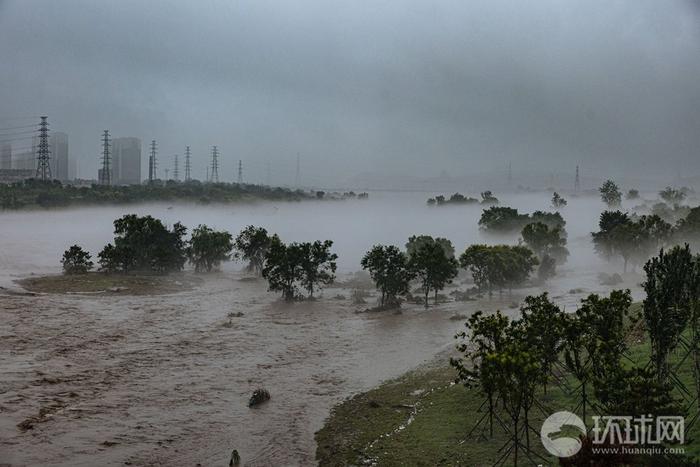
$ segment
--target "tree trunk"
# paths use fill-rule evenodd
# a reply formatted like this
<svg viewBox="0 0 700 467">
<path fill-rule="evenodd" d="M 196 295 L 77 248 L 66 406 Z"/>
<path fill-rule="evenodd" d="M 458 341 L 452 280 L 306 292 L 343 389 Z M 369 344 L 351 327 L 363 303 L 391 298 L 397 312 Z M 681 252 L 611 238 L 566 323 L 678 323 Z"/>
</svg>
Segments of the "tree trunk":
<svg viewBox="0 0 700 467">
<path fill-rule="evenodd" d="M 425 305 L 424 303 L 425 308 L 428 308 L 428 298 L 430 289 L 427 287 L 426 286 L 425 293 Z"/>
<path fill-rule="evenodd" d="M 438 303 L 438 291 L 439 290 L 435 289 L 435 293 L 434 300 L 435 305 L 439 304 Z"/>
</svg>

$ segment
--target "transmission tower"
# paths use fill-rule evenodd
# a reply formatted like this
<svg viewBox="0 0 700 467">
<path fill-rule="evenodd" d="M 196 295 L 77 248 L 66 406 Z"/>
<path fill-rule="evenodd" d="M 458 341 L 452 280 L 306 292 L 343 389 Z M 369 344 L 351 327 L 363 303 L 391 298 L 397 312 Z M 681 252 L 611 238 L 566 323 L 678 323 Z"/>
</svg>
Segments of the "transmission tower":
<svg viewBox="0 0 700 467">
<path fill-rule="evenodd" d="M 174 167 L 173 176 L 175 181 L 179 181 L 179 155 L 176 154 L 174 157 Z"/>
<path fill-rule="evenodd" d="M 103 149 L 102 156 L 102 168 L 100 173 L 99 182 L 102 185 L 109 186 L 111 183 L 111 157 L 110 152 L 111 142 L 108 130 L 104 130 L 102 140 Z"/>
<path fill-rule="evenodd" d="M 185 157 L 185 181 L 188 182 L 191 180 L 191 160 L 190 162 L 191 155 L 190 150 L 190 146 L 186 146 Z"/>
<path fill-rule="evenodd" d="M 239 160 L 238 169 L 238 183 L 239 185 L 243 183 L 243 175 L 242 162 L 243 161 Z"/>
<path fill-rule="evenodd" d="M 218 168 L 218 158 L 219 154 L 217 146 L 212 146 L 212 156 L 210 176 L 210 181 L 213 183 L 219 183 Z"/>
<path fill-rule="evenodd" d="M 149 183 L 153 183 L 156 179 L 156 175 L 157 161 L 156 157 L 157 153 L 157 147 L 156 140 L 152 140 L 150 148 L 149 165 Z"/>
<path fill-rule="evenodd" d="M 576 168 L 575 179 L 575 188 L 574 186 L 575 192 L 578 192 L 580 189 L 580 182 L 579 171 L 579 167 L 577 164 Z"/>
<path fill-rule="evenodd" d="M 50 154 L 48 134 L 48 127 L 47 116 L 40 116 L 41 120 L 39 130 L 39 143 L 36 152 L 37 163 L 36 178 L 40 179 L 44 181 L 51 180 Z"/>
</svg>

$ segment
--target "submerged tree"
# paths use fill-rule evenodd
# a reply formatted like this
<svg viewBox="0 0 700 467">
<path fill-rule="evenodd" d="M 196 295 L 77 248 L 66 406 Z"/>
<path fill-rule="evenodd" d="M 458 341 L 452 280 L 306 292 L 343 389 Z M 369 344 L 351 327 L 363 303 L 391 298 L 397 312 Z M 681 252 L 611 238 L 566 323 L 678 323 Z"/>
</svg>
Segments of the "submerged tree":
<svg viewBox="0 0 700 467">
<path fill-rule="evenodd" d="M 314 298 L 314 290 L 320 288 L 324 285 L 331 284 L 335 278 L 337 254 L 331 252 L 330 249 L 334 243 L 330 240 L 316 241 L 312 243 L 307 242 L 300 244 L 303 259 L 301 267 L 302 272 L 301 283 L 308 293 L 310 298 Z"/>
<path fill-rule="evenodd" d="M 553 208 L 558 209 L 565 207 L 568 203 L 567 200 L 562 197 L 558 192 L 554 192 L 551 200 Z"/>
<path fill-rule="evenodd" d="M 375 245 L 372 249 L 365 254 L 361 261 L 362 268 L 368 270 L 372 279 L 375 283 L 377 288 L 381 291 L 380 307 L 398 304 L 398 297 L 408 292 L 410 280 L 412 279 L 412 274 L 407 267 L 407 259 L 404 253 L 394 246 Z"/>
<path fill-rule="evenodd" d="M 232 236 L 229 232 L 223 231 L 215 231 L 205 225 L 200 225 L 193 230 L 187 251 L 189 260 L 194 266 L 197 272 L 205 271 L 209 272 L 216 268 L 218 268 L 221 262 L 229 260 L 233 249 Z"/>
<path fill-rule="evenodd" d="M 85 274 L 92 269 L 93 265 L 90 254 L 82 249 L 79 245 L 74 245 L 64 252 L 61 262 L 65 274 L 71 275 L 76 274 Z"/>
<path fill-rule="evenodd" d="M 534 267 L 538 262 L 530 249 L 522 246 L 497 245 L 493 246 L 478 244 L 469 246 L 460 257 L 460 266 L 470 271 L 474 281 L 480 291 L 486 288 L 490 295 L 495 287 L 501 290 L 506 287 L 510 288 L 521 284 L 527 280 Z"/>
<path fill-rule="evenodd" d="M 269 290 L 281 292 L 284 300 L 291 301 L 298 297 L 298 290 L 297 283 L 301 278 L 303 273 L 302 268 L 303 254 L 298 244 L 286 245 L 276 236 L 271 239 L 262 270 L 262 276 L 268 280 Z"/>
<path fill-rule="evenodd" d="M 413 251 L 409 256 L 407 267 L 409 272 L 420 280 L 425 296 L 425 307 L 428 307 L 428 297 L 431 290 L 435 292 L 435 303 L 437 303 L 438 297 L 438 292 L 444 288 L 447 284 L 451 283 L 453 278 L 457 276 L 458 263 L 454 256 L 450 256 L 443 245 L 438 240 L 431 242 L 424 242 Z"/>
<path fill-rule="evenodd" d="M 299 293 L 301 287 L 309 293 L 309 298 L 313 298 L 314 291 L 323 285 L 331 283 L 335 277 L 337 255 L 329 251 L 332 244 L 331 240 L 300 243 L 283 244 L 277 236 L 273 236 L 270 247 L 265 259 L 262 275 L 268 280 L 269 290 L 281 292 L 284 299 L 290 301 L 302 297 Z"/>
<path fill-rule="evenodd" d="M 601 214 L 599 225 L 600 231 L 592 233 L 595 250 L 602 256 L 609 259 L 619 255 L 623 260 L 625 273 L 629 263 L 640 264 L 666 243 L 672 236 L 672 226 L 656 215 L 643 216 L 634 221 L 627 214 L 620 211 L 606 211 Z"/>
<path fill-rule="evenodd" d="M 621 205 L 622 195 L 616 183 L 611 180 L 606 180 L 603 184 L 599 189 L 602 201 L 609 207 L 617 207 Z"/>
<path fill-rule="evenodd" d="M 544 256 L 548 256 L 554 259 L 560 264 L 565 262 L 569 254 L 566 244 L 567 242 L 565 233 L 561 227 L 555 227 L 551 228 L 547 225 L 541 222 L 535 222 L 529 224 L 524 227 L 521 233 L 525 243 L 541 260 Z"/>
<path fill-rule="evenodd" d="M 252 271 L 261 276 L 264 265 L 265 258 L 272 244 L 274 236 L 269 236 L 265 228 L 249 225 L 239 233 L 235 239 L 234 246 L 236 252 L 234 257 L 248 262 L 248 270 Z"/>
<path fill-rule="evenodd" d="M 186 261 L 186 243 L 183 237 L 187 230 L 181 223 L 175 223 L 171 229 L 167 229 L 161 221 L 150 216 L 141 217 L 131 213 L 114 221 L 115 233 L 114 244 L 108 244 L 99 254 L 100 263 L 105 270 L 118 270 L 123 272 L 136 271 L 152 271 L 163 273 L 182 270 Z"/>
<path fill-rule="evenodd" d="M 455 256 L 455 251 L 452 243 L 449 239 L 440 237 L 433 238 L 431 235 L 414 235 L 409 238 L 405 246 L 408 259 L 419 250 L 419 249 L 426 244 L 437 244 L 442 247 L 446 255 L 451 258 Z"/>
</svg>

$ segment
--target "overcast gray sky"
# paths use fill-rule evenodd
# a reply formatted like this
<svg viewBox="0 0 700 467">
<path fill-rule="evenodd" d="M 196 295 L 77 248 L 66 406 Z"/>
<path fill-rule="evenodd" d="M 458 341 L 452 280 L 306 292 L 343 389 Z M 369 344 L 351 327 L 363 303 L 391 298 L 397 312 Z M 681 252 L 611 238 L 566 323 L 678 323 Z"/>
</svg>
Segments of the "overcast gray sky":
<svg viewBox="0 0 700 467">
<path fill-rule="evenodd" d="M 293 183 L 296 154 L 301 153 L 303 177 L 312 184 L 325 177 L 338 182 L 363 171 L 422 175 L 498 170 L 512 160 L 513 170 L 569 170 L 579 162 L 587 171 L 665 175 L 700 173 L 700 7 L 697 0 L 539 0 L 535 1 L 461 0 L 430 1 L 402 0 L 192 1 L 0 0 L 0 128 L 10 126 L 14 117 L 48 114 L 53 129 L 69 132 L 72 154 L 81 158 L 81 176 L 97 171 L 101 131 L 109 128 L 113 135 L 158 139 L 162 169 L 187 145 L 193 146 L 195 176 L 203 176 L 211 144 L 218 144 L 222 155 L 221 178 L 234 180 L 238 158 L 253 179 L 264 180 L 267 162 L 271 163 L 274 183 Z"/>
</svg>

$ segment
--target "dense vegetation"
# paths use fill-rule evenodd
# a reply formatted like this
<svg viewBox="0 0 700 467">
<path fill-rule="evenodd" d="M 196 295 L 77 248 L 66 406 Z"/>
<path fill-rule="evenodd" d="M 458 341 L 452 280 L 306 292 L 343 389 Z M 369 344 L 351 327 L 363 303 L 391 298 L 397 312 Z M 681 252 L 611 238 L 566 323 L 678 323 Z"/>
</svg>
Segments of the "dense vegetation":
<svg viewBox="0 0 700 467">
<path fill-rule="evenodd" d="M 216 183 L 203 183 L 198 181 L 182 182 L 171 181 L 139 185 L 117 186 L 108 186 L 94 185 L 87 187 L 62 184 L 58 181 L 44 182 L 38 180 L 31 179 L 6 185 L 0 183 L 0 209 L 17 209 L 37 206 L 47 208 L 80 205 L 125 204 L 133 203 L 185 201 L 201 203 L 224 203 L 256 199 L 271 200 L 298 200 L 319 198 L 318 194 L 283 188 L 248 184 Z M 361 194 L 360 198 L 366 198 L 366 194 Z"/>
</svg>

